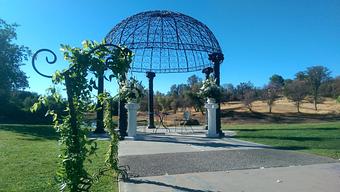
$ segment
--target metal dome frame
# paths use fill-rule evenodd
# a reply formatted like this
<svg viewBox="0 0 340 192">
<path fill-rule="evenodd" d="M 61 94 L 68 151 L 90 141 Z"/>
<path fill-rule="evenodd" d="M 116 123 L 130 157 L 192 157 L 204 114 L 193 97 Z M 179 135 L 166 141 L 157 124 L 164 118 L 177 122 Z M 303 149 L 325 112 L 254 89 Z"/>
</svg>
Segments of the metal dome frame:
<svg viewBox="0 0 340 192">
<path fill-rule="evenodd" d="M 149 11 L 139 13 L 129 17 L 117 24 L 105 37 L 105 42 L 125 46 L 133 51 L 134 55 L 131 65 L 131 72 L 144 72 L 149 80 L 148 107 L 148 128 L 155 128 L 154 121 L 153 96 L 153 80 L 157 73 L 179 73 L 203 70 L 201 71 L 206 74 L 206 79 L 213 71 L 217 85 L 220 85 L 220 65 L 224 58 L 221 48 L 216 38 L 210 29 L 203 23 L 189 16 L 176 12 L 161 10 Z M 218 106 L 216 114 L 216 119 L 217 133 L 222 137 L 220 114 L 220 101 L 217 100 Z M 126 131 L 125 118 L 119 118 L 119 130 Z M 120 100 L 120 115 L 124 116 L 123 112 L 124 108 L 124 100 Z"/>
<path fill-rule="evenodd" d="M 173 73 L 198 71 L 208 67 L 212 66 L 208 54 L 213 53 L 222 53 L 219 43 L 209 28 L 201 22 L 191 17 L 178 12 L 166 11 L 148 11 L 136 14 L 125 19 L 118 24 L 109 32 L 105 38 L 106 42 L 118 45 L 122 45 L 127 47 L 134 52 L 133 62 L 131 64 L 131 72 L 137 72 Z"/>
</svg>

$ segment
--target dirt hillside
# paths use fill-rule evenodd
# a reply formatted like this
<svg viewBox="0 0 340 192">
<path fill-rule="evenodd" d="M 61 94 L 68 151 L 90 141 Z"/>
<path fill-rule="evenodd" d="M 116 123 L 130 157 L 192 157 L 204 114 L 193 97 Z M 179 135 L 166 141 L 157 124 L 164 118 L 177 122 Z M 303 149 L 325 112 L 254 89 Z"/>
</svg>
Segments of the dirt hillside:
<svg viewBox="0 0 340 192">
<path fill-rule="evenodd" d="M 226 102 L 221 105 L 221 118 L 223 123 L 235 124 L 252 123 L 296 123 L 317 122 L 340 121 L 340 104 L 333 99 L 327 98 L 322 101 L 322 103 L 318 104 L 318 111 L 315 111 L 313 103 L 305 101 L 301 104 L 300 109 L 301 113 L 297 113 L 296 106 L 292 102 L 285 98 L 276 100 L 272 110 L 272 114 L 268 113 L 268 107 L 266 103 L 262 101 L 255 101 L 252 105 L 253 112 L 251 112 L 240 102 Z M 164 119 L 165 119 L 166 125 L 173 125 L 177 123 L 176 119 L 183 119 L 183 111 L 188 110 L 191 114 L 191 118 L 196 119 L 203 125 L 205 122 L 205 117 L 200 112 L 196 112 L 192 109 L 180 109 L 175 115 L 172 111 L 168 111 Z M 146 124 L 147 116 L 147 112 L 138 112 L 138 119 L 141 124 Z M 159 117 L 155 114 L 155 124 L 159 125 Z"/>
</svg>

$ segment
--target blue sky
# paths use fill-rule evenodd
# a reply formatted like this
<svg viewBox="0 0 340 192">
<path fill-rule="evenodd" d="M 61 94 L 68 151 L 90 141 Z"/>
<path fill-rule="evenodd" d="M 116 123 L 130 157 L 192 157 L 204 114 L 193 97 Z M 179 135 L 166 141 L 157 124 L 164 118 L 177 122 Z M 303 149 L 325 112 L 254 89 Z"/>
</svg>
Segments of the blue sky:
<svg viewBox="0 0 340 192">
<path fill-rule="evenodd" d="M 101 41 L 110 30 L 124 18 L 143 11 L 152 10 L 168 10 L 180 12 L 195 18 L 208 26 L 215 35 L 221 45 L 225 58 L 221 68 L 221 84 L 228 83 L 237 84 L 241 82 L 251 81 L 257 86 L 262 86 L 268 82 L 268 78 L 273 74 L 278 74 L 286 78 L 293 78 L 296 72 L 304 70 L 308 67 L 316 65 L 322 65 L 328 67 L 332 72 L 332 76 L 340 76 L 340 0 L 332 0 L 217 0 L 126 0 L 122 1 L 110 0 L 100 0 L 96 1 L 84 0 L 55 0 L 51 1 L 43 0 L 0 0 L 0 17 L 10 23 L 16 22 L 21 25 L 17 30 L 18 36 L 17 43 L 28 46 L 33 51 L 43 48 L 49 48 L 58 53 L 58 66 L 37 66 L 44 72 L 51 73 L 56 69 L 61 69 L 67 66 L 59 51 L 60 44 L 69 44 L 73 46 L 81 46 L 81 41 L 87 39 Z M 157 74 L 155 81 L 155 89 L 164 92 L 168 91 L 172 84 L 185 83 L 187 78 L 193 74 L 203 77 L 200 71 L 195 73 L 179 74 Z M 51 84 L 49 79 L 42 78 L 34 72 L 29 61 L 23 69 L 29 77 L 30 90 L 41 93 Z M 146 85 L 145 74 L 133 74 Z M 109 89 L 116 89 L 112 82 Z"/>
</svg>

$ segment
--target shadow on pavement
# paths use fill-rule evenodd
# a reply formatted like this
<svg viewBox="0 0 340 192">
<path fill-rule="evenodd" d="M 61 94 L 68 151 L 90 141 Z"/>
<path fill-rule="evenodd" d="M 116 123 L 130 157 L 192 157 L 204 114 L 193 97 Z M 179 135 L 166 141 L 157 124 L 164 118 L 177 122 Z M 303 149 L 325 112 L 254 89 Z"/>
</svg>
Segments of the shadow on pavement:
<svg viewBox="0 0 340 192">
<path fill-rule="evenodd" d="M 156 185 L 165 187 L 172 188 L 176 190 L 187 192 L 212 192 L 214 191 L 206 190 L 202 190 L 189 188 L 173 185 L 172 185 L 165 183 L 157 181 L 148 180 L 144 179 L 130 179 L 126 181 L 125 182 L 125 183 L 140 184 L 145 184 Z"/>
</svg>

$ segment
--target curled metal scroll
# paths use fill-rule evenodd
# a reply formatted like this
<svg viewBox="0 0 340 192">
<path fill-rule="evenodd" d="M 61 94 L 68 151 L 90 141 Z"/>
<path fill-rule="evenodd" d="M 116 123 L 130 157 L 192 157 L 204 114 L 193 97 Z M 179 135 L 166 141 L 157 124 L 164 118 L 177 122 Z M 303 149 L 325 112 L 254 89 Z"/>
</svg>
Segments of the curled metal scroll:
<svg viewBox="0 0 340 192">
<path fill-rule="evenodd" d="M 36 67 L 36 65 L 35 60 L 36 60 L 39 53 L 43 52 L 47 52 L 53 55 L 53 59 L 50 61 L 48 56 L 45 57 L 46 61 L 48 64 L 52 64 L 56 63 L 57 59 L 57 58 L 56 54 L 52 51 L 48 49 L 41 49 L 34 53 L 34 54 L 32 58 L 32 65 L 34 70 L 40 75 L 47 78 L 52 78 L 52 76 L 51 75 L 47 75 L 40 72 Z"/>
<path fill-rule="evenodd" d="M 43 53 L 41 52 L 46 52 L 50 54 L 52 54 L 53 58 L 51 61 L 48 56 L 45 57 L 46 61 L 48 64 L 52 64 L 56 63 L 57 59 L 57 57 L 55 53 L 49 49 L 39 49 L 38 51 L 33 54 L 32 61 L 32 65 L 34 70 L 40 75 L 47 78 L 52 78 L 52 76 L 51 75 L 47 75 L 42 73 L 37 69 L 35 61 L 37 60 L 38 54 Z M 93 53 L 101 48 L 106 47 L 113 47 L 121 51 L 124 55 L 125 59 L 127 58 L 129 52 L 132 52 L 128 49 L 124 49 L 124 50 L 120 47 L 114 44 L 108 43 L 104 44 L 102 44 L 90 50 L 87 54 L 88 55 L 93 54 Z M 112 58 L 110 55 L 106 60 L 105 65 L 107 65 L 107 64 Z"/>
</svg>

